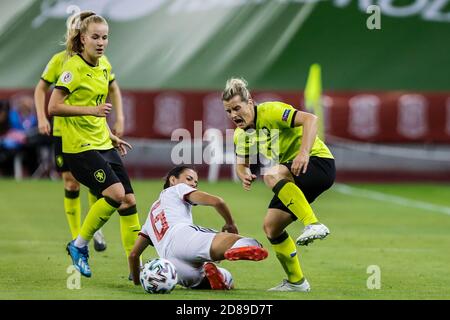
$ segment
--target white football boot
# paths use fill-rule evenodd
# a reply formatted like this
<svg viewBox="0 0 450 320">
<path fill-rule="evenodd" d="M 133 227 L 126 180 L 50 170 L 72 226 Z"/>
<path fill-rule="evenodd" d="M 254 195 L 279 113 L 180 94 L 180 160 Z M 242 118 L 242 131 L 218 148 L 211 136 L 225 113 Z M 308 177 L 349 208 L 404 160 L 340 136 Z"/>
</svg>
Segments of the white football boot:
<svg viewBox="0 0 450 320">
<path fill-rule="evenodd" d="M 291 291 L 298 292 L 308 292 L 312 289 L 310 285 L 306 279 L 300 284 L 294 284 L 289 282 L 288 280 L 284 279 L 282 283 L 279 285 L 270 289 L 267 290 L 270 291 L 280 291 L 287 292 Z"/>
<path fill-rule="evenodd" d="M 94 241 L 94 247 L 95 251 L 100 252 L 106 250 L 107 247 L 105 239 L 101 229 L 100 229 L 95 232 L 93 237 Z"/>
<path fill-rule="evenodd" d="M 302 234 L 298 237 L 296 241 L 297 245 L 301 246 L 305 245 L 306 246 L 310 243 L 317 239 L 323 239 L 330 234 L 329 230 L 325 225 L 321 224 L 312 224 L 305 227 Z"/>
</svg>

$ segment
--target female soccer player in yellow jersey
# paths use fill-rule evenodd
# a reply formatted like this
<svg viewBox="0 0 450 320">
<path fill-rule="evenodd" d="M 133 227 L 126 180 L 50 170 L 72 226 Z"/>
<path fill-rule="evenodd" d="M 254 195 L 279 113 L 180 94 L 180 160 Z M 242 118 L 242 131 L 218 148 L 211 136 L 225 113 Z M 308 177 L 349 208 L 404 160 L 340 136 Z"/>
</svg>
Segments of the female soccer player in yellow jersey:
<svg viewBox="0 0 450 320">
<path fill-rule="evenodd" d="M 226 113 L 236 126 L 234 141 L 236 149 L 237 173 L 245 190 L 249 190 L 256 177 L 250 170 L 250 164 L 256 163 L 255 158 L 264 164 L 262 173 L 265 183 L 275 194 L 269 205 L 264 221 L 264 230 L 275 252 L 287 275 L 287 279 L 269 291 L 309 291 L 311 287 L 303 275 L 297 255 L 295 243 L 284 229 L 298 218 L 305 226 L 303 232 L 297 239 L 297 245 L 307 245 L 316 239 L 324 239 L 329 233 L 328 227 L 319 223 L 310 205 L 319 195 L 332 186 L 335 179 L 335 168 L 334 159 L 328 148 L 317 136 L 317 117 L 312 114 L 299 111 L 287 104 L 280 102 L 267 102 L 257 106 L 252 99 L 245 80 L 233 78 L 228 80 L 222 95 L 222 99 Z"/>
<path fill-rule="evenodd" d="M 127 173 L 115 147 L 124 155 L 131 146 L 112 133 L 107 125 L 106 118 L 112 108 L 111 104 L 105 102 L 112 79 L 111 65 L 102 57 L 108 44 L 108 24 L 102 16 L 92 15 L 82 20 L 74 22 L 76 26 L 67 41 L 67 50 L 71 56 L 64 65 L 60 76 L 52 93 L 49 104 L 49 115 L 62 116 L 62 150 L 71 172 L 78 181 L 103 197 L 97 200 L 91 207 L 82 225 L 79 235 L 67 245 L 67 249 L 77 270 L 86 277 L 92 276 L 88 261 L 88 244 L 95 232 L 105 224 L 117 209 L 120 216 L 122 241 L 128 258 L 140 229 L 134 193 Z"/>
<path fill-rule="evenodd" d="M 59 117 L 53 117 L 53 135 L 56 169 L 61 173 L 64 185 L 65 194 L 64 199 L 64 208 L 73 240 L 79 234 L 81 222 L 81 203 L 79 195 L 80 185 L 70 172 L 62 152 L 61 123 L 62 119 Z M 38 118 L 38 126 L 40 134 L 46 135 L 50 135 L 51 129 L 45 110 L 45 104 L 46 94 L 52 84 L 55 84 L 61 74 L 61 70 L 70 55 L 64 50 L 54 55 L 48 63 L 35 89 L 34 95 Z M 111 101 L 115 108 L 116 114 L 116 120 L 113 131 L 119 137 L 123 136 L 124 122 L 121 94 L 117 81 L 111 81 L 109 89 L 110 93 Z M 83 11 L 75 15 L 71 16 L 68 25 L 69 27 L 66 34 L 66 41 L 75 25 L 75 21 L 81 21 L 95 13 L 91 11 Z M 106 249 L 106 243 L 100 228 L 94 235 L 94 247 L 96 251 L 102 251 Z M 97 196 L 90 189 L 88 196 L 89 207 L 97 200 Z M 107 59 L 105 55 L 100 59 Z"/>
</svg>

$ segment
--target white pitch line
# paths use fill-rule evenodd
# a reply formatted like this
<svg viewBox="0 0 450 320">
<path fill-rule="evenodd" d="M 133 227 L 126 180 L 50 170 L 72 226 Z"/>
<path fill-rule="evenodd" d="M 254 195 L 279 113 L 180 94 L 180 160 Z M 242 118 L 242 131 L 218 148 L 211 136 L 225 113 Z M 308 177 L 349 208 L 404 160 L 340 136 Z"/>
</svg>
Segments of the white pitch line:
<svg viewBox="0 0 450 320">
<path fill-rule="evenodd" d="M 450 207 L 433 204 L 426 202 L 415 200 L 410 199 L 398 196 L 391 195 L 384 193 L 365 189 L 353 187 L 343 184 L 335 184 L 333 189 L 341 193 L 366 198 L 373 200 L 377 200 L 383 202 L 388 202 L 403 206 L 409 207 L 417 209 L 418 208 L 450 215 Z"/>
</svg>

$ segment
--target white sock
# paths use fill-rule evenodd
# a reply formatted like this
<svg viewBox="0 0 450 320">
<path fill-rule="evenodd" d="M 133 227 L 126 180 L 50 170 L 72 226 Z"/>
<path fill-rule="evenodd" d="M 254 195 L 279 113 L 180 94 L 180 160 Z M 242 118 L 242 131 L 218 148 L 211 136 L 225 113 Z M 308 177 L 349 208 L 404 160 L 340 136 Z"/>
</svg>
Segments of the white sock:
<svg viewBox="0 0 450 320">
<path fill-rule="evenodd" d="M 248 246 L 256 246 L 260 247 L 261 245 L 258 241 L 252 238 L 242 238 L 238 240 L 237 240 L 231 248 L 236 248 Z"/>
<path fill-rule="evenodd" d="M 74 242 L 74 245 L 78 248 L 82 248 L 88 245 L 90 241 L 84 240 L 79 234 Z"/>
<path fill-rule="evenodd" d="M 218 269 L 222 274 L 224 276 L 225 284 L 227 285 L 228 289 L 232 289 L 231 288 L 233 284 L 233 279 L 231 273 L 227 270 L 223 268 L 219 267 L 218 268 Z"/>
</svg>

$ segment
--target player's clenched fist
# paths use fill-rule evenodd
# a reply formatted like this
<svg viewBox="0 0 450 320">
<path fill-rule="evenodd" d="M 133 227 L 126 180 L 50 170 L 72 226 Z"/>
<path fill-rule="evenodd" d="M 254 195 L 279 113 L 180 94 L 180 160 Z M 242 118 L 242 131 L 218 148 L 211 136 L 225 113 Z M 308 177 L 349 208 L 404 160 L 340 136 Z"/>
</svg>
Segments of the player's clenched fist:
<svg viewBox="0 0 450 320">
<path fill-rule="evenodd" d="M 252 182 L 256 179 L 256 175 L 252 174 L 249 174 L 242 177 L 242 185 L 245 190 L 249 191 L 251 187 Z"/>
</svg>

